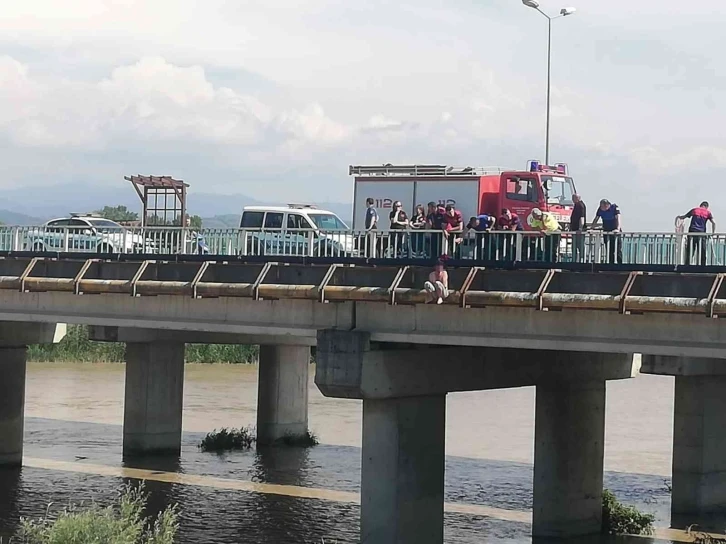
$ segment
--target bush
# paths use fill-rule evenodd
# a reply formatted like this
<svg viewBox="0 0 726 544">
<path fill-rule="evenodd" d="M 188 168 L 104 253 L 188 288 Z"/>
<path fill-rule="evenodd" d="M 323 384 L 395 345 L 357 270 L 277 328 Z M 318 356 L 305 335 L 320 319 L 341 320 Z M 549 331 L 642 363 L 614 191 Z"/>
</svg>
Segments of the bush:
<svg viewBox="0 0 726 544">
<path fill-rule="evenodd" d="M 83 325 L 68 325 L 66 336 L 57 344 L 39 345 L 30 345 L 28 352 L 28 360 L 38 362 L 124 362 L 124 343 L 102 342 L 89 340 L 88 327 Z M 187 344 L 185 358 L 188 363 L 254 363 L 258 362 L 259 346 L 210 344 Z"/>
<path fill-rule="evenodd" d="M 204 452 L 218 452 L 234 450 L 247 450 L 251 448 L 256 439 L 249 428 L 231 429 L 223 428 L 219 431 L 215 430 L 207 434 L 201 442 L 199 448 Z"/>
<path fill-rule="evenodd" d="M 17 544 L 82 544 L 93 543 L 116 544 L 172 544 L 178 529 L 178 515 L 176 506 L 172 506 L 164 510 L 153 523 L 142 515 L 147 499 L 142 484 L 137 487 L 125 486 L 116 505 L 103 507 L 94 504 L 86 508 L 71 506 L 59 514 L 53 521 L 47 517 L 36 520 L 21 520 L 21 529 L 12 543 Z"/>
<path fill-rule="evenodd" d="M 610 535 L 649 535 L 653 534 L 653 523 L 655 520 L 655 515 L 642 513 L 634 507 L 625 506 L 618 501 L 613 493 L 606 489 L 603 491 L 602 528 L 602 533 Z"/>
</svg>

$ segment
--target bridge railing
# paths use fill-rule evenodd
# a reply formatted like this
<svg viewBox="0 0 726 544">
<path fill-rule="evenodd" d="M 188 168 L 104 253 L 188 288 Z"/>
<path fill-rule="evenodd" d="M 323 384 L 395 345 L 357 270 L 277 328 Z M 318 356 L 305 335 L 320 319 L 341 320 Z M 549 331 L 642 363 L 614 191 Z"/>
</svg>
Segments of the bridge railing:
<svg viewBox="0 0 726 544">
<path fill-rule="evenodd" d="M 346 258 L 430 259 L 443 255 L 464 260 L 483 261 L 614 263 L 670 265 L 726 265 L 726 234 L 622 233 L 606 233 L 595 231 L 579 233 L 566 232 L 544 235 L 533 232 L 516 232 L 468 233 L 454 237 L 439 231 L 360 231 L 346 230 L 314 231 L 307 229 L 202 229 L 158 227 L 111 229 L 95 229 L 68 227 L 25 226 L 0 226 L 0 252 L 66 253 L 103 253 L 176 255 L 203 254 L 234 256 L 284 256 Z"/>
</svg>

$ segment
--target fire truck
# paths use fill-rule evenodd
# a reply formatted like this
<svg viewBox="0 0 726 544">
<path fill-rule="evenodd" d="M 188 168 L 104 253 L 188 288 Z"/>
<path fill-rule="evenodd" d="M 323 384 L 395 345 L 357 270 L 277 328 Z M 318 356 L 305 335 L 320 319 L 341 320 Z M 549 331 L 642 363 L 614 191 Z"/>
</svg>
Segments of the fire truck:
<svg viewBox="0 0 726 544">
<path fill-rule="evenodd" d="M 466 222 L 470 217 L 485 214 L 500 217 L 502 209 L 506 208 L 518 215 L 525 230 L 531 230 L 532 210 L 538 208 L 554 215 L 563 230 L 567 229 L 574 204 L 572 198 L 576 191 L 566 164 L 560 163 L 553 166 L 543 165 L 537 160 L 528 161 L 526 170 L 517 170 L 492 167 L 464 168 L 436 165 L 411 165 L 349 166 L 349 175 L 355 176 L 354 191 L 353 228 L 359 230 L 365 229 L 366 200 L 371 197 L 381 218 L 379 227 L 385 231 L 393 202 L 400 201 L 409 217 L 414 211 L 417 204 L 425 206 L 430 202 L 442 205 L 453 204 L 462 214 Z"/>
</svg>

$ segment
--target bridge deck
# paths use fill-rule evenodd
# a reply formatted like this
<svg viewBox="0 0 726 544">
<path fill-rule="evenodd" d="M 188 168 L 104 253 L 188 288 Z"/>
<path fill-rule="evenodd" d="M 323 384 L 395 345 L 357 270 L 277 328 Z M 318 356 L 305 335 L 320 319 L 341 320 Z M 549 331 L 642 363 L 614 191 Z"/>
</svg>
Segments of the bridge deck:
<svg viewBox="0 0 726 544">
<path fill-rule="evenodd" d="M 116 255 L 112 261 L 95 256 L 80 259 L 74 254 L 63 258 L 19 257 L 0 258 L 0 290 L 14 290 L 24 292 L 63 292 L 79 294 L 124 294 L 132 296 L 152 296 L 165 295 L 198 298 L 235 297 L 270 300 L 298 299 L 325 302 L 383 302 L 400 305 L 425 303 L 426 297 L 422 287 L 430 271 L 429 267 L 392 260 L 365 263 L 323 262 L 319 259 L 279 259 L 274 261 L 250 258 L 243 261 L 215 260 L 211 258 L 179 257 L 172 261 L 151 260 L 129 255 Z M 553 269 L 534 264 L 528 269 L 524 263 L 490 263 L 501 267 L 473 266 L 470 261 L 451 262 L 449 269 L 451 294 L 444 304 L 463 307 L 513 307 L 553 310 L 579 309 L 631 313 L 657 312 L 699 314 L 710 317 L 726 315 L 726 288 L 723 284 L 724 272 L 710 266 L 683 273 L 688 267 L 654 270 L 650 267 L 571 264 Z"/>
</svg>

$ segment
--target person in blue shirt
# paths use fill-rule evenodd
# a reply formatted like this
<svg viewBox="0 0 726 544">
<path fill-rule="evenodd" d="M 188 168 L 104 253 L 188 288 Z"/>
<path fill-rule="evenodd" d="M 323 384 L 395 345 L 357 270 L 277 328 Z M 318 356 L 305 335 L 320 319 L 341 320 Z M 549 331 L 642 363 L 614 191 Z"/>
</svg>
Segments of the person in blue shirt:
<svg viewBox="0 0 726 544">
<path fill-rule="evenodd" d="M 605 242 L 608 253 L 608 263 L 613 264 L 616 260 L 618 265 L 623 263 L 621 232 L 621 215 L 618 206 L 606 199 L 602 199 L 591 226 L 593 229 L 602 218 L 603 230 L 605 234 Z"/>
<path fill-rule="evenodd" d="M 493 260 L 494 256 L 491 251 L 492 246 L 490 243 L 490 233 L 496 223 L 495 217 L 483 213 L 482 215 L 471 217 L 467 227 L 468 232 L 475 231 L 475 238 L 474 259 L 482 258 L 485 260 Z"/>
</svg>

